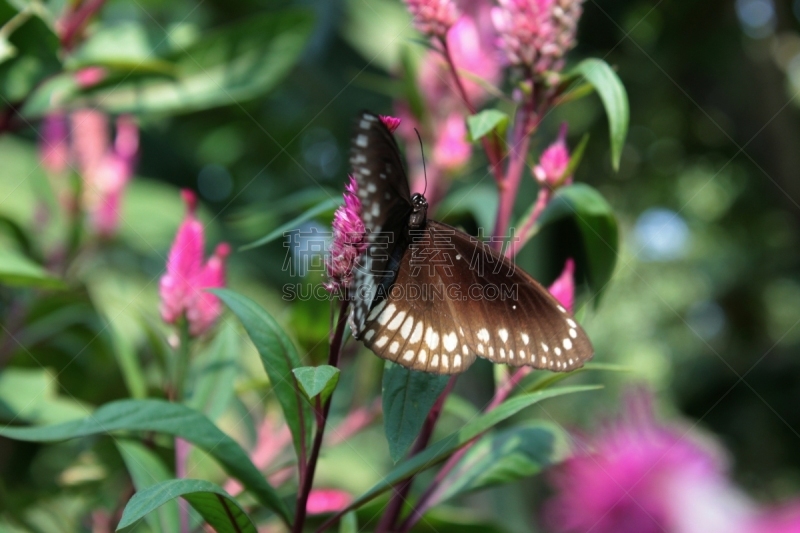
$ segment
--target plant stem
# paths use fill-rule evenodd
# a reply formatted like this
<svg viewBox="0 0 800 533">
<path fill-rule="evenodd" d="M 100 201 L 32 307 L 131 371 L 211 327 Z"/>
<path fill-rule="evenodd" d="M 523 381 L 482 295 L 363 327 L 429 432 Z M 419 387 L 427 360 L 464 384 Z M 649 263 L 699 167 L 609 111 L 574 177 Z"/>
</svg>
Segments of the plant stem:
<svg viewBox="0 0 800 533">
<path fill-rule="evenodd" d="M 190 351 L 189 347 L 190 339 L 188 320 L 182 319 L 178 327 L 180 334 L 179 345 L 176 350 L 173 376 L 170 394 L 174 402 L 181 403 L 183 399 L 186 375 L 189 365 Z M 175 470 L 176 478 L 185 478 L 187 473 L 186 466 L 191 447 L 190 443 L 176 436 L 174 443 L 175 453 Z M 180 523 L 180 533 L 190 533 L 188 502 L 182 499 L 179 503 Z"/>
<path fill-rule="evenodd" d="M 321 405 L 318 396 L 314 410 L 316 417 L 317 429 L 308 462 L 300 481 L 300 491 L 298 496 L 293 529 L 293 533 L 302 533 L 305 520 L 308 498 L 313 485 L 313 480 L 324 436 L 325 429 L 333 394 Z M 328 365 L 338 368 L 339 360 L 347 319 L 348 300 L 344 298 L 340 309 L 335 331 L 330 341 Z"/>
<path fill-rule="evenodd" d="M 413 447 L 409 454 L 410 458 L 425 449 L 429 443 L 446 399 L 455 386 L 458 374 L 451 376 L 446 387 L 442 392 L 429 412 Z M 381 533 L 394 530 L 399 517 L 413 482 L 414 475 L 396 485 L 391 498 L 383 515 L 375 531 Z"/>
<path fill-rule="evenodd" d="M 489 161 L 492 172 L 498 184 L 502 182 L 502 160 L 500 141 L 496 133 L 492 131 L 491 141 L 484 136 L 481 140 L 484 150 Z M 472 116 L 478 111 L 469 98 L 460 76 L 445 38 L 441 38 L 440 41 L 445 59 L 463 102 Z"/>
<path fill-rule="evenodd" d="M 396 531 L 403 533 L 408 532 L 431 507 L 433 497 L 446 477 L 460 461 L 467 452 L 481 436 L 477 436 L 449 458 L 420 498 L 412 511 Z M 528 367 L 522 367 L 514 372 L 496 391 L 494 396 L 484 412 L 489 412 L 501 404 L 510 394 L 523 377 L 532 370 Z"/>
<path fill-rule="evenodd" d="M 537 196 L 536 202 L 529 218 L 525 221 L 516 238 L 510 241 L 506 250 L 506 257 L 513 258 L 529 239 L 528 235 L 532 236 L 531 232 L 541 214 L 547 206 L 552 195 L 552 191 L 546 185 L 542 185 Z"/>
</svg>

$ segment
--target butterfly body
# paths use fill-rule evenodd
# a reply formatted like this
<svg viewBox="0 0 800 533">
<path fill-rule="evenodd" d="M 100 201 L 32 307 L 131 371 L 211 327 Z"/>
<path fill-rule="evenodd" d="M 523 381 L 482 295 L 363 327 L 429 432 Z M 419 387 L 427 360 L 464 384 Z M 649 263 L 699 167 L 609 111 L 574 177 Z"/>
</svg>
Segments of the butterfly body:
<svg viewBox="0 0 800 533">
<path fill-rule="evenodd" d="M 567 311 L 533 278 L 478 239 L 443 223 L 427 219 L 427 202 L 422 194 L 411 195 L 398 147 L 391 133 L 376 115 L 364 111 L 359 118 L 353 143 L 351 160 L 362 206 L 362 217 L 367 233 L 367 250 L 358 260 L 350 293 L 353 300 L 350 323 L 353 335 L 379 356 L 415 370 L 445 374 L 459 373 L 465 370 L 480 356 L 498 363 L 565 371 L 580 367 L 593 353 L 588 337 Z"/>
</svg>

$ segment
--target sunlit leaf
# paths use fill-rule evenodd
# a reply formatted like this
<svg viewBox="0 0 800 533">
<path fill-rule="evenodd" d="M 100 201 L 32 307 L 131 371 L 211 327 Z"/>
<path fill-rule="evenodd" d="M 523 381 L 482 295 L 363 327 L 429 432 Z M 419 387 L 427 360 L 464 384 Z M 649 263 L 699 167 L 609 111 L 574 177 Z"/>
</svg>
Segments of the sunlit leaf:
<svg viewBox="0 0 800 533">
<path fill-rule="evenodd" d="M 507 114 L 495 109 L 488 109 L 467 117 L 467 125 L 471 141 L 477 141 L 493 131 L 497 131 L 498 135 L 502 136 L 509 121 L 509 117 Z"/>
<path fill-rule="evenodd" d="M 242 246 L 239 250 L 247 250 L 267 244 L 283 236 L 289 231 L 296 229 L 303 223 L 311 219 L 324 213 L 332 212 L 343 203 L 342 197 L 334 197 L 326 200 L 309 209 L 297 217 L 282 225 L 263 237 L 249 244 Z"/>
<path fill-rule="evenodd" d="M 384 368 L 382 388 L 382 398 L 384 418 L 384 426 L 392 460 L 396 462 L 406 454 L 418 435 L 430 410 L 448 383 L 450 376 L 414 371 L 387 361 Z"/>
<path fill-rule="evenodd" d="M 297 456 L 302 457 L 302 449 L 310 449 L 313 415 L 309 405 L 296 385 L 292 370 L 302 366 L 295 346 L 280 326 L 263 308 L 253 301 L 230 290 L 217 289 L 210 291 L 219 296 L 243 324 L 250 338 L 258 351 L 272 387 L 281 406 L 286 420 L 293 437 Z"/>
<path fill-rule="evenodd" d="M 139 520 L 166 503 L 180 497 L 184 498 L 206 521 L 218 533 L 258 533 L 253 523 L 237 502 L 220 487 L 213 483 L 204 480 L 188 479 L 172 479 L 157 484 L 136 493 L 127 504 L 117 527 L 117 531 L 132 531 Z"/>
<path fill-rule="evenodd" d="M 505 402 L 495 409 L 484 414 L 463 426 L 460 430 L 434 443 L 421 452 L 411 457 L 398 465 L 387 474 L 375 485 L 355 500 L 348 506 L 347 510 L 355 509 L 386 491 L 399 482 L 437 464 L 478 436 L 524 409 L 546 399 L 562 395 L 599 389 L 599 386 L 576 386 L 550 389 L 510 399 Z"/>
<path fill-rule="evenodd" d="M 66 287 L 63 282 L 50 274 L 41 266 L 29 259 L 13 248 L 5 248 L 0 251 L 0 284 L 19 287 L 24 286 L 53 289 Z"/>
<path fill-rule="evenodd" d="M 629 107 L 627 95 L 623 84 L 615 72 L 605 61 L 591 57 L 580 62 L 574 70 L 579 73 L 594 87 L 601 99 L 605 108 L 609 123 L 612 163 L 615 170 L 619 169 L 620 160 L 626 137 L 629 123 Z"/>
<path fill-rule="evenodd" d="M 233 440 L 221 431 L 205 416 L 183 405 L 159 400 L 122 400 L 103 405 L 87 418 L 54 425 L 33 427 L 0 427 L 0 435 L 17 440 L 37 442 L 51 442 L 119 431 L 148 431 L 159 432 L 183 438 L 207 452 L 221 464 L 228 474 L 236 478 L 257 497 L 262 504 L 276 512 L 289 523 L 289 516 L 287 508 L 275 490 L 253 464 L 245 451 Z"/>
<path fill-rule="evenodd" d="M 339 369 L 328 365 L 322 365 L 315 367 L 302 367 L 293 369 L 293 372 L 304 394 L 310 399 L 320 396 L 320 400 L 323 402 L 331 395 L 338 382 L 340 373 Z"/>
</svg>

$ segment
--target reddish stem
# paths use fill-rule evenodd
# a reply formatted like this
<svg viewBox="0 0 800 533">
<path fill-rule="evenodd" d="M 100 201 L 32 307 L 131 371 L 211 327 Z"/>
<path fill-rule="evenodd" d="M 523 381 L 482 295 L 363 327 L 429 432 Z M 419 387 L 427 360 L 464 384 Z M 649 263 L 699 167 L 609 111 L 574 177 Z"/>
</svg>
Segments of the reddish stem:
<svg viewBox="0 0 800 533">
<path fill-rule="evenodd" d="M 455 386 L 458 375 L 453 375 L 449 380 L 447 385 L 436 401 L 428 414 L 418 437 L 408 456 L 413 456 L 425 449 L 429 443 L 446 399 Z M 414 477 L 412 476 L 396 485 L 388 505 L 375 531 L 381 533 L 394 530 L 397 521 L 408 496 Z"/>
<path fill-rule="evenodd" d="M 446 477 L 460 461 L 467 452 L 481 436 L 479 435 L 473 439 L 449 458 L 420 498 L 413 510 L 397 530 L 400 533 L 408 532 L 431 507 L 433 497 Z M 488 412 L 499 406 L 511 393 L 516 386 L 532 369 L 528 367 L 521 367 L 512 374 L 498 389 L 484 412 Z"/>
<path fill-rule="evenodd" d="M 529 239 L 529 234 L 549 202 L 552 192 L 546 185 L 542 185 L 537 197 L 536 202 L 530 216 L 524 223 L 518 234 L 516 239 L 512 239 L 506 250 L 506 257 L 513 258 Z"/>
<path fill-rule="evenodd" d="M 293 533 L 302 533 L 306 515 L 306 509 L 309 495 L 312 489 L 314 476 L 324 436 L 325 429 L 333 394 L 322 405 L 318 397 L 315 410 L 317 429 L 307 466 L 300 481 L 301 487 L 298 497 L 293 528 Z M 349 303 L 347 299 L 342 301 L 335 332 L 331 339 L 328 365 L 338 368 L 344 332 L 347 321 L 347 308 Z"/>
</svg>

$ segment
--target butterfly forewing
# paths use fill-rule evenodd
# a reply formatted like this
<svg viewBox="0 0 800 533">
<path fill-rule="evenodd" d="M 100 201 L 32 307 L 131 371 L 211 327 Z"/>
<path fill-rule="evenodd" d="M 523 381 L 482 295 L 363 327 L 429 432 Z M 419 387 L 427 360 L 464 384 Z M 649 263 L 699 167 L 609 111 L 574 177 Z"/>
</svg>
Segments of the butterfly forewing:
<svg viewBox="0 0 800 533">
<path fill-rule="evenodd" d="M 580 367 L 592 354 L 592 347 L 583 330 L 562 306 L 539 284 L 526 273 L 482 243 L 454 228 L 429 220 L 427 227 L 416 236 L 406 250 L 386 299 L 379 302 L 367 317 L 363 337 L 365 344 L 380 356 L 414 369 L 440 373 L 456 373 L 465 370 L 479 356 L 500 363 L 562 371 Z"/>
<path fill-rule="evenodd" d="M 358 194 L 361 204 L 361 217 L 366 229 L 369 246 L 356 263 L 353 286 L 349 294 L 353 300 L 350 323 L 354 336 L 359 338 L 368 312 L 376 302 L 377 289 L 382 284 L 390 283 L 396 269 L 396 262 L 402 254 L 401 238 L 411 210 L 410 193 L 408 182 L 398 147 L 393 136 L 377 115 L 363 111 L 356 121 L 351 147 L 350 161 L 352 170 L 358 186 Z"/>
</svg>

